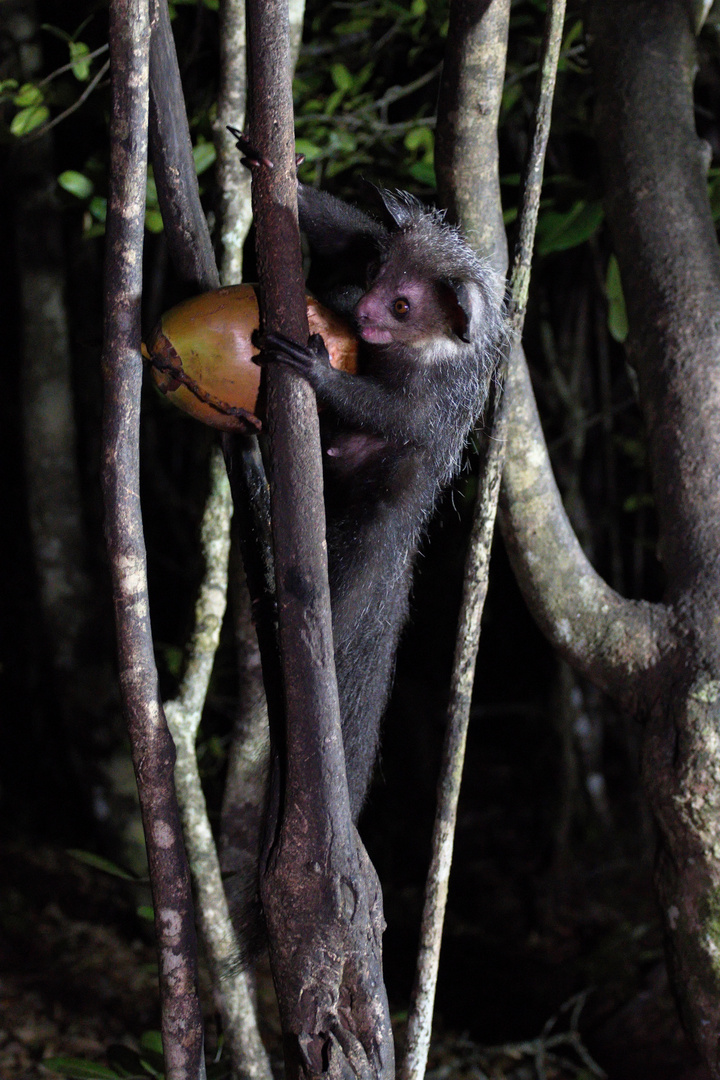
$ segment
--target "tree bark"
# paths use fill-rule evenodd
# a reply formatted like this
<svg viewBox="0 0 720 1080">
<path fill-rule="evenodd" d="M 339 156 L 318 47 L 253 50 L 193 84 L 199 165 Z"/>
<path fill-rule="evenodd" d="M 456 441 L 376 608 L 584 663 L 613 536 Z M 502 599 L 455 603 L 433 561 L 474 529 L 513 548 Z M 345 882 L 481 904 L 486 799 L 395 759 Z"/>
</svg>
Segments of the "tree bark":
<svg viewBox="0 0 720 1080">
<path fill-rule="evenodd" d="M 511 424 L 502 496 L 503 532 L 519 583 L 539 625 L 564 657 L 614 697 L 629 714 L 644 721 L 642 778 L 660 831 L 656 880 L 664 920 L 670 972 L 684 1022 L 715 1077 L 720 1076 L 720 921 L 720 846 L 718 736 L 720 722 L 720 340 L 716 313 L 720 304 L 720 261 L 708 202 L 701 150 L 693 123 L 692 88 L 695 61 L 692 3 L 676 0 L 660 6 L 648 0 L 596 0 L 586 8 L 597 89 L 597 132 L 605 179 L 608 217 L 622 274 L 630 324 L 628 355 L 638 374 L 640 402 L 646 422 L 660 532 L 659 553 L 668 580 L 663 604 L 628 601 L 609 588 L 587 561 L 569 525 L 551 473 L 525 365 L 513 364 L 507 390 Z"/>
<path fill-rule="evenodd" d="M 146 0 L 112 0 L 110 7 L 110 42 L 112 81 L 110 184 L 107 227 L 103 368 L 105 383 L 105 405 L 103 425 L 103 488 L 106 516 L 106 533 L 116 615 L 120 685 L 129 733 L 146 837 L 159 957 L 163 1046 L 168 1080 L 196 1080 L 205 1076 L 202 1021 L 197 993 L 197 959 L 192 897 L 173 782 L 174 750 L 159 698 L 148 607 L 146 560 L 139 495 L 139 416 L 142 363 L 140 352 L 140 320 L 147 144 L 149 21 Z"/>
<path fill-rule="evenodd" d="M 268 371 L 268 421 L 275 572 L 286 719 L 285 733 L 273 729 L 273 771 L 267 841 L 260 873 L 260 890 L 267 923 L 271 963 L 281 1012 L 287 1077 L 391 1077 L 394 1069 L 392 1039 L 381 965 L 382 906 L 378 881 L 351 821 L 333 658 L 318 417 L 315 396 L 305 381 L 281 368 Z M 247 6 L 252 100 L 251 140 L 261 157 L 274 164 L 256 169 L 253 198 L 260 277 L 263 288 L 263 326 L 305 343 L 308 332 L 297 215 L 288 15 L 284 0 L 255 0 Z"/>
<path fill-rule="evenodd" d="M 593 2 L 589 20 L 597 93 L 597 132 L 605 181 L 608 218 L 622 275 L 630 326 L 628 357 L 637 371 L 650 455 L 660 535 L 658 554 L 667 576 L 666 598 L 673 631 L 663 650 L 661 668 L 646 686 L 640 709 L 646 718 L 642 776 L 660 830 L 656 880 L 665 926 L 671 978 L 685 1024 L 704 1054 L 714 1076 L 720 1076 L 720 815 L 720 756 L 720 401 L 720 256 L 709 206 L 702 148 L 695 131 L 692 92 L 696 63 L 692 4 L 683 0 L 657 5 L 644 0 Z"/>
</svg>

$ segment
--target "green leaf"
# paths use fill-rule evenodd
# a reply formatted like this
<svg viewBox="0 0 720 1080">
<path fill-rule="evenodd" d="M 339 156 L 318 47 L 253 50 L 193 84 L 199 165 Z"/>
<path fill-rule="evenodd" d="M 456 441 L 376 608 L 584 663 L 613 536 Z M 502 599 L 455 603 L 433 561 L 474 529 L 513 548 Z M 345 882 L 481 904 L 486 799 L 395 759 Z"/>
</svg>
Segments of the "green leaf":
<svg viewBox="0 0 720 1080">
<path fill-rule="evenodd" d="M 58 184 L 66 191 L 80 199 L 85 199 L 90 197 L 94 190 L 94 184 L 90 178 L 79 172 L 72 170 L 66 170 L 58 176 Z"/>
<path fill-rule="evenodd" d="M 10 125 L 10 130 L 12 134 L 18 137 L 25 136 L 40 126 L 48 120 L 50 116 L 50 111 L 45 105 L 37 105 L 23 109 L 15 115 Z"/>
<path fill-rule="evenodd" d="M 182 672 L 185 656 L 184 650 L 179 646 L 169 645 L 158 646 L 158 651 L 162 653 L 162 657 L 169 673 L 174 677 L 178 678 Z"/>
<path fill-rule="evenodd" d="M 536 247 L 538 254 L 545 255 L 558 251 L 567 250 L 580 245 L 591 237 L 597 230 L 602 222 L 604 215 L 602 204 L 598 201 L 578 200 L 568 212 L 547 211 L 541 215 L 538 222 Z"/>
<path fill-rule="evenodd" d="M 613 441 L 619 448 L 621 452 L 629 461 L 632 468 L 637 469 L 642 469 L 647 467 L 647 446 L 641 438 L 624 437 L 617 435 L 613 437 Z"/>
<path fill-rule="evenodd" d="M 19 85 L 16 79 L 8 78 L 10 79 L 0 80 L 0 94 L 5 95 L 12 91 L 16 91 Z"/>
<path fill-rule="evenodd" d="M 197 144 L 193 147 L 192 154 L 195 166 L 196 174 L 199 176 L 211 166 L 216 161 L 216 152 L 214 144 L 210 142 L 203 142 Z"/>
<path fill-rule="evenodd" d="M 333 115 L 337 109 L 345 94 L 345 90 L 338 89 L 328 96 L 325 107 L 325 110 L 328 115 Z"/>
<path fill-rule="evenodd" d="M 346 92 L 352 89 L 353 85 L 353 76 L 344 64 L 338 62 L 331 65 L 330 69 L 330 73 L 334 84 L 337 89 Z"/>
<path fill-rule="evenodd" d="M 708 193 L 713 220 L 716 222 L 720 219 L 720 176 L 717 169 L 713 169 L 708 171 Z"/>
<path fill-rule="evenodd" d="M 74 1058 L 57 1057 L 44 1060 L 43 1064 L 45 1067 L 75 1080 L 122 1080 L 121 1076 L 115 1071 L 104 1066 Z"/>
<path fill-rule="evenodd" d="M 35 106 L 40 105 L 43 101 L 43 93 L 38 85 L 31 83 L 27 83 L 22 85 L 14 97 L 13 102 L 16 106 L 21 107 Z"/>
<path fill-rule="evenodd" d="M 372 17 L 365 15 L 359 14 L 346 21 L 334 25 L 332 29 L 334 36 L 341 38 L 351 35 L 362 34 L 370 28 L 372 24 Z"/>
<path fill-rule="evenodd" d="M 72 37 L 64 30 L 54 25 L 46 23 L 41 23 L 41 29 L 48 31 L 58 38 L 63 41 L 70 42 Z"/>
<path fill-rule="evenodd" d="M 608 329 L 613 339 L 622 344 L 628 336 L 628 321 L 618 262 L 614 254 L 609 258 L 605 284 L 608 303 Z"/>
<path fill-rule="evenodd" d="M 146 209 L 145 216 L 145 226 L 150 233 L 158 234 L 162 232 L 164 227 L 162 216 L 159 210 L 153 209 Z"/>
<path fill-rule="evenodd" d="M 107 217 L 107 199 L 100 196 L 94 196 L 90 201 L 88 208 L 93 218 L 104 225 Z"/>
<path fill-rule="evenodd" d="M 295 145 L 296 153 L 303 153 L 307 162 L 311 162 L 322 158 L 323 154 L 323 149 L 308 139 L 298 138 Z"/>
<path fill-rule="evenodd" d="M 644 509 L 654 508 L 655 502 L 653 496 L 649 493 L 643 493 L 641 494 L 633 495 L 626 498 L 623 502 L 622 506 L 625 513 L 634 513 Z"/>
<path fill-rule="evenodd" d="M 404 144 L 408 151 L 418 154 L 423 163 L 428 164 L 432 164 L 434 160 L 434 155 L 435 139 L 434 132 L 429 126 L 420 126 L 410 130 L 405 137 Z"/>
<path fill-rule="evenodd" d="M 105 232 L 105 228 L 104 224 L 94 223 L 90 214 L 85 214 L 83 221 L 83 237 L 85 240 L 103 236 Z"/>
<path fill-rule="evenodd" d="M 85 43 L 80 41 L 69 41 L 70 59 L 72 63 L 72 70 L 75 77 L 80 81 L 87 81 L 89 77 L 91 61 L 87 58 L 90 52 L 89 46 Z"/>
<path fill-rule="evenodd" d="M 140 905 L 136 910 L 137 915 L 141 918 L 152 923 L 154 920 L 154 910 L 152 906 L 148 905 Z"/>
<path fill-rule="evenodd" d="M 155 1030 L 148 1030 L 142 1034 L 140 1040 L 141 1046 L 145 1049 L 163 1055 L 163 1047 L 161 1033 Z"/>
<path fill-rule="evenodd" d="M 582 39 L 583 27 L 583 23 L 581 19 L 577 19 L 572 25 L 566 34 L 562 46 L 564 52 L 571 48 L 574 44 Z"/>
<path fill-rule="evenodd" d="M 158 207 L 158 198 L 157 187 L 151 169 L 148 173 L 146 181 L 146 206 L 154 209 Z"/>
<path fill-rule="evenodd" d="M 137 877 L 101 856 L 96 855 L 93 853 L 78 849 L 68 849 L 67 852 L 71 857 L 84 864 L 124 880 L 133 881 L 138 881 Z"/>
<path fill-rule="evenodd" d="M 409 173 L 417 182 L 423 186 L 435 189 L 437 185 L 436 182 L 436 176 L 433 164 L 424 160 L 413 163 L 409 169 Z"/>
<path fill-rule="evenodd" d="M 140 1062 L 145 1071 L 156 1080 L 163 1080 L 164 1074 L 161 1070 L 157 1069 L 146 1059 L 141 1057 Z"/>
<path fill-rule="evenodd" d="M 519 83 L 515 83 L 503 90 L 502 99 L 502 108 L 503 116 L 510 112 L 520 99 L 522 95 L 522 85 Z"/>
<path fill-rule="evenodd" d="M 163 1074 L 164 1062 L 162 1040 L 160 1032 L 155 1030 L 150 1030 L 143 1033 L 140 1040 L 143 1052 L 140 1056 L 141 1064 L 148 1074 L 159 1080 L 163 1080 Z"/>
</svg>

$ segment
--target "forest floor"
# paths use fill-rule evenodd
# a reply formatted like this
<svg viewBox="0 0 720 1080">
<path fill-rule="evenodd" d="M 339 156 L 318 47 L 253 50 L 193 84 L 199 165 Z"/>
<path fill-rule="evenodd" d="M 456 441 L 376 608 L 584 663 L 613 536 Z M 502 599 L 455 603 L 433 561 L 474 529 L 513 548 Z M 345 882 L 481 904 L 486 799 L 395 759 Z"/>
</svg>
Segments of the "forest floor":
<svg viewBox="0 0 720 1080">
<path fill-rule="evenodd" d="M 53 1080 L 61 1074 L 42 1064 L 53 1058 L 73 1058 L 116 1068 L 119 1076 L 145 1075 L 141 1061 L 157 1066 L 156 1046 L 158 1021 L 156 963 L 150 928 L 135 913 L 136 898 L 117 880 L 80 863 L 66 852 L 44 847 L 30 852 L 16 846 L 0 851 L 2 870 L 0 898 L 0 1080 Z M 707 1080 L 706 1074 L 693 1060 L 675 1017 L 662 962 L 650 967 L 641 992 L 594 1028 L 588 1044 L 611 1080 Z M 566 1080 L 599 1076 L 586 1054 L 585 1038 L 574 1023 L 572 1004 L 556 1015 L 536 1037 L 489 1049 L 456 1031 L 438 1030 L 433 1042 L 428 1080 Z M 275 1064 L 279 1062 L 279 1029 L 270 1000 L 272 992 L 268 974 L 262 971 L 258 982 L 266 1040 Z M 211 1062 L 218 1042 L 210 995 L 205 986 L 207 1045 Z M 209 1075 L 226 1073 L 221 1060 Z"/>
</svg>

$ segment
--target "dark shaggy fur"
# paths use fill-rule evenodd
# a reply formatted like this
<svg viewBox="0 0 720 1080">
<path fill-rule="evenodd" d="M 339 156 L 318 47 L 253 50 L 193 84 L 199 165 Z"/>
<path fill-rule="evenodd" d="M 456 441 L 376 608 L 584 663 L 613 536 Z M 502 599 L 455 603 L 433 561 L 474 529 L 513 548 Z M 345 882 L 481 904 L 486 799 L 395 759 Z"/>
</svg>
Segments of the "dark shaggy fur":
<svg viewBox="0 0 720 1080">
<path fill-rule="evenodd" d="M 389 221 L 387 226 L 332 197 L 301 186 L 299 192 L 300 224 L 309 241 L 313 263 L 309 284 L 320 300 L 337 312 L 353 318 L 361 340 L 357 376 L 331 369 L 322 341 L 313 338 L 307 348 L 269 335 L 264 359 L 288 363 L 308 378 L 324 408 L 321 415 L 329 567 L 335 652 L 347 770 L 353 816 L 360 813 L 376 758 L 380 724 L 388 698 L 398 638 L 407 616 L 413 564 L 420 539 L 442 486 L 457 472 L 468 433 L 482 412 L 502 330 L 502 284 L 490 266 L 476 255 L 457 230 L 446 224 L 440 211 L 429 210 L 405 193 L 380 192 Z"/>
</svg>

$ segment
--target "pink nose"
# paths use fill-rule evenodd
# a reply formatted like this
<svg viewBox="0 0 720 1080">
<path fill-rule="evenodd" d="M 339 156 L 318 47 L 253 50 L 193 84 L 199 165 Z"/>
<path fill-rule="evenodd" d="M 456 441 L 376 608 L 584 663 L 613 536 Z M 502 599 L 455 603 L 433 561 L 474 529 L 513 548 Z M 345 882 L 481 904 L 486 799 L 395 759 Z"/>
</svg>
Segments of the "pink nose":
<svg viewBox="0 0 720 1080">
<path fill-rule="evenodd" d="M 364 323 L 370 322 L 376 320 L 378 316 L 378 305 L 367 295 L 362 297 L 356 306 L 354 314 L 359 323 Z"/>
</svg>

